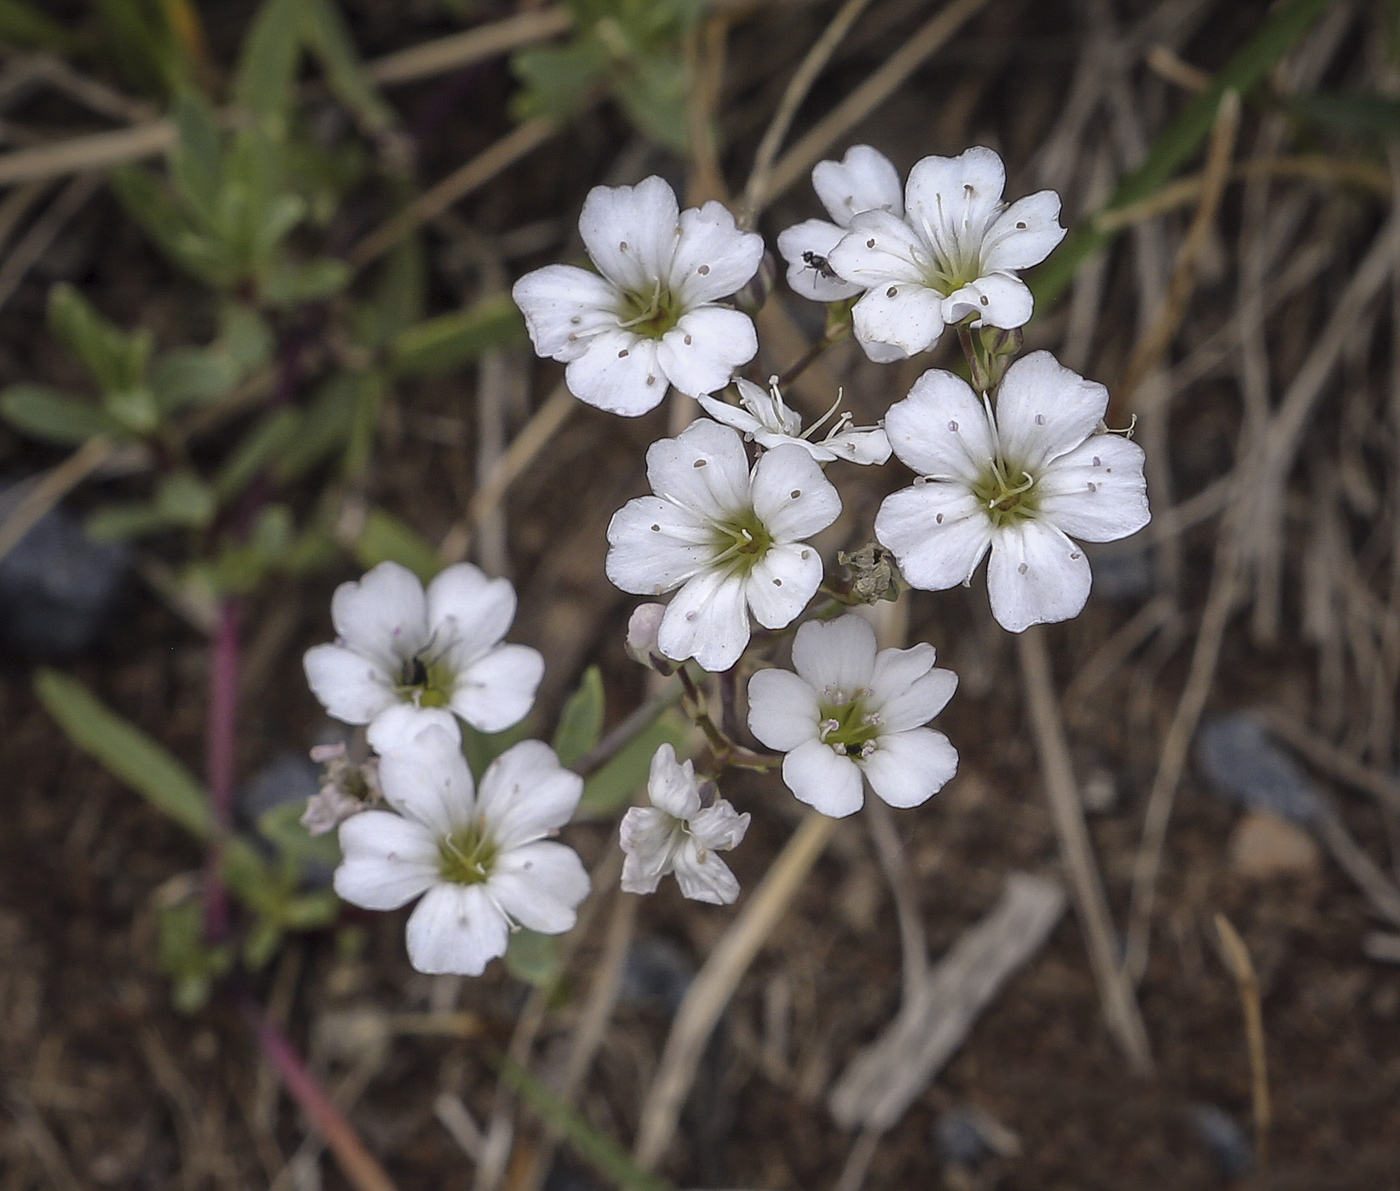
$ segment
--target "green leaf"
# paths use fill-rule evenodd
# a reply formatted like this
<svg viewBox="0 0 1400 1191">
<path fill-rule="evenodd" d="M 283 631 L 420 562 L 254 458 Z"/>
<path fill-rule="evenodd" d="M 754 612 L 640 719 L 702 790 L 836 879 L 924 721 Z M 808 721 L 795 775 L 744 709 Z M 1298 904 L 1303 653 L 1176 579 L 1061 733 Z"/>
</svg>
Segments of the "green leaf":
<svg viewBox="0 0 1400 1191">
<path fill-rule="evenodd" d="M 366 377 L 360 374 L 342 373 L 332 377 L 320 387 L 307 410 L 300 431 L 285 447 L 275 465 L 275 476 L 282 483 L 300 478 L 342 447 L 348 441 L 353 427 Z"/>
<path fill-rule="evenodd" d="M 481 732 L 467 724 L 462 724 L 463 750 L 474 778 L 479 782 L 491 762 L 514 745 L 534 735 L 534 727 L 531 719 L 527 717 L 523 722 L 496 733 Z"/>
<path fill-rule="evenodd" d="M 170 474 L 161 480 L 156 490 L 155 507 L 170 525 L 199 529 L 207 527 L 212 521 L 217 510 L 217 500 L 215 490 L 192 471 L 184 470 Z"/>
<path fill-rule="evenodd" d="M 1281 0 L 1258 26 L 1253 36 L 1233 55 L 1204 91 L 1200 92 L 1157 138 L 1142 163 L 1122 179 L 1100 213 L 1131 205 L 1147 198 L 1170 180 L 1178 168 L 1194 153 L 1214 125 L 1222 96 L 1228 88 L 1244 93 L 1252 89 L 1336 0 Z M 1086 259 L 1113 239 L 1121 229 L 1104 231 L 1091 216 L 1075 228 L 1030 279 L 1037 312 L 1044 316 L 1070 284 Z"/>
<path fill-rule="evenodd" d="M 109 181 L 127 215 L 142 228 L 158 250 L 178 268 L 208 285 L 222 288 L 239 279 L 225 248 L 219 243 L 191 227 L 186 211 L 174 201 L 161 183 L 149 170 L 126 165 L 110 171 Z"/>
<path fill-rule="evenodd" d="M 170 154 L 170 169 L 172 178 L 181 197 L 199 212 L 205 223 L 213 223 L 223 183 L 223 172 L 221 139 L 212 106 L 203 97 L 187 91 L 177 99 L 174 110 L 179 137 Z"/>
<path fill-rule="evenodd" d="M 161 908 L 158 917 L 158 958 L 161 969 L 173 980 L 173 1001 L 178 1012 L 187 1014 L 197 1012 L 206 1002 L 215 979 L 227 973 L 234 957 L 231 948 L 225 944 L 211 946 L 205 941 L 203 907 L 197 899 L 189 898 Z"/>
<path fill-rule="evenodd" d="M 204 842 L 214 834 L 214 822 L 206 791 L 177 759 L 140 729 L 107 707 L 80 681 L 43 666 L 35 673 L 34 684 L 37 698 L 77 747 L 88 753 L 116 777 L 137 791 L 153 806 Z"/>
<path fill-rule="evenodd" d="M 110 390 L 104 394 L 104 407 L 111 419 L 131 434 L 138 437 L 148 436 L 159 428 L 161 413 L 159 401 L 153 389 L 144 384 L 138 384 L 127 388 Z"/>
<path fill-rule="evenodd" d="M 608 818 L 633 801 L 636 794 L 647 782 L 652 756 L 662 744 L 669 743 L 678 751 L 684 747 L 687 733 L 686 723 L 676 713 L 667 713 L 643 731 L 606 764 L 587 779 L 576 819 Z"/>
<path fill-rule="evenodd" d="M 118 502 L 99 507 L 90 514 L 84 527 L 88 537 L 97 542 L 127 541 L 169 529 L 171 524 L 167 516 L 151 502 Z"/>
<path fill-rule="evenodd" d="M 83 362 L 106 392 L 117 392 L 142 386 L 153 340 L 149 332 L 142 330 L 127 334 L 102 315 L 71 285 L 62 283 L 51 288 L 47 320 L 54 335 Z"/>
<path fill-rule="evenodd" d="M 411 235 L 400 241 L 385 259 L 379 270 L 372 299 L 355 307 L 351 313 L 358 341 L 368 348 L 377 349 L 422 319 L 427 277 L 422 235 Z"/>
<path fill-rule="evenodd" d="M 442 568 L 443 564 L 435 549 L 404 522 L 376 505 L 370 509 L 363 529 L 353 551 L 357 560 L 367 570 L 386 560 L 395 561 L 411 570 L 426 584 Z"/>
<path fill-rule="evenodd" d="M 1388 139 L 1400 134 L 1400 98 L 1375 93 L 1357 92 L 1315 92 L 1294 97 L 1288 101 L 1288 106 L 1295 114 L 1318 123 L 1332 126 L 1347 132 L 1372 135 Z"/>
<path fill-rule="evenodd" d="M 522 927 L 511 935 L 503 960 L 508 971 L 516 978 L 537 988 L 544 988 L 552 985 L 559 977 L 564 966 L 559 936 L 546 935 Z"/>
<path fill-rule="evenodd" d="M 572 767 L 597 745 L 601 737 L 605 711 L 605 699 L 601 671 L 594 664 L 586 670 L 578 688 L 570 697 L 562 710 L 553 741 L 553 747 L 563 767 Z"/>
<path fill-rule="evenodd" d="M 23 0 L 0 0 L 0 40 L 22 47 L 43 48 L 70 54 L 77 44 L 77 38 L 66 26 L 48 17 Z"/>
<path fill-rule="evenodd" d="M 609 63 L 607 52 L 596 41 L 585 39 L 563 46 L 544 46 L 519 51 L 512 57 L 512 70 L 523 86 L 512 102 L 513 114 L 522 121 L 544 115 L 565 123 L 580 110 L 586 97 L 603 79 Z"/>
<path fill-rule="evenodd" d="M 256 116 L 262 127 L 279 135 L 285 132 L 295 97 L 294 87 L 302 50 L 300 31 L 300 0 L 264 0 L 243 43 L 233 89 L 233 102 Z"/>
<path fill-rule="evenodd" d="M 301 802 L 286 802 L 271 808 L 259 817 L 257 827 L 260 834 L 277 849 L 279 855 L 290 860 L 299 877 L 306 865 L 311 864 L 332 868 L 339 864 L 341 856 L 336 833 L 332 832 L 312 837 L 300 821 L 306 805 Z"/>
<path fill-rule="evenodd" d="M 392 365 L 398 373 L 413 375 L 440 373 L 476 360 L 487 350 L 510 346 L 523 340 L 525 335 L 523 318 L 508 294 L 486 299 L 467 309 L 442 315 L 418 324 L 398 334 L 391 345 Z"/>
<path fill-rule="evenodd" d="M 76 446 L 99 434 L 108 433 L 115 429 L 111 419 L 89 401 L 57 392 L 44 386 L 17 383 L 0 392 L 0 415 L 21 433 L 44 442 L 62 446 Z"/>
<path fill-rule="evenodd" d="M 238 373 L 228 353 L 215 349 L 184 347 L 174 349 L 158 358 L 151 369 L 151 387 L 161 412 L 169 414 L 189 404 L 203 404 L 219 399 L 230 391 L 238 379 Z"/>
<path fill-rule="evenodd" d="M 339 292 L 351 279 L 351 271 L 345 262 L 331 258 L 319 258 L 300 263 L 278 257 L 264 274 L 260 286 L 260 294 L 264 301 L 271 306 L 284 308 L 325 299 Z"/>
<path fill-rule="evenodd" d="M 215 478 L 214 487 L 220 502 L 226 502 L 243 490 L 271 460 L 284 450 L 296 437 L 301 426 L 302 416 L 299 410 L 285 406 L 268 411 L 251 429 L 227 459 Z"/>
<path fill-rule="evenodd" d="M 338 8 L 328 0 L 301 0 L 301 34 L 307 48 L 319 64 L 332 93 L 355 114 L 366 132 L 373 134 L 383 131 L 395 122 L 394 111 L 381 97 L 366 73 Z"/>
<path fill-rule="evenodd" d="M 679 154 L 685 153 L 688 143 L 687 96 L 687 75 L 679 55 L 644 59 L 638 63 L 636 73 L 615 82 L 614 93 L 628 116 L 637 128 L 654 141 Z"/>
</svg>

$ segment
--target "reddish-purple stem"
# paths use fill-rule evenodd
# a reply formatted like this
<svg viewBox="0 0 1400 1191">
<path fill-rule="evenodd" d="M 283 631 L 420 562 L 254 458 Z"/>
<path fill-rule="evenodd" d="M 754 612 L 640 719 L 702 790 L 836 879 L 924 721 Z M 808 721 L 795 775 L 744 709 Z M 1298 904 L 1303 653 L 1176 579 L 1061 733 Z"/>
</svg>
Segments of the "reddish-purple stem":
<svg viewBox="0 0 1400 1191">
<path fill-rule="evenodd" d="M 211 672 L 206 744 L 207 780 L 216 829 L 216 839 L 209 855 L 205 877 L 205 934 L 210 941 L 222 941 L 229 933 L 229 897 L 222 875 L 223 841 L 232 830 L 240 663 L 239 611 L 235 599 L 226 596 L 219 602 L 217 620 L 212 646 Z"/>
</svg>

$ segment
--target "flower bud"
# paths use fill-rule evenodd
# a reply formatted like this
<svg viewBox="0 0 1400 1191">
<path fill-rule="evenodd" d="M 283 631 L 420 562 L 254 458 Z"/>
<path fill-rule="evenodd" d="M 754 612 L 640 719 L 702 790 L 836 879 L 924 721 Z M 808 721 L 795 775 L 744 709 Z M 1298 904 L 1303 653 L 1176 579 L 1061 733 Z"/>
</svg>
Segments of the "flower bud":
<svg viewBox="0 0 1400 1191">
<path fill-rule="evenodd" d="M 630 617 L 624 649 L 633 660 L 665 676 L 672 674 L 675 669 L 675 664 L 661 653 L 658 643 L 658 636 L 662 619 L 666 610 L 664 605 L 656 603 L 648 603 L 637 606 Z"/>
</svg>

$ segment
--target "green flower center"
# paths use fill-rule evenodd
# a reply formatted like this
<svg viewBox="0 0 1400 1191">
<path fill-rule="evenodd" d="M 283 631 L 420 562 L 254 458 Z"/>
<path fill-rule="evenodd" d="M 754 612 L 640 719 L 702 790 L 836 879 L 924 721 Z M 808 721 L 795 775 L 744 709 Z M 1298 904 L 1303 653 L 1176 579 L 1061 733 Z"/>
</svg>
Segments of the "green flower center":
<svg viewBox="0 0 1400 1191">
<path fill-rule="evenodd" d="M 455 675 L 442 659 L 428 656 L 425 649 L 403 663 L 395 691 L 403 702 L 412 702 L 421 707 L 447 707 L 451 700 Z"/>
<path fill-rule="evenodd" d="M 1039 508 L 1036 479 L 1026 470 L 995 461 L 972 486 L 972 490 L 995 527 L 999 529 L 1036 516 Z"/>
<path fill-rule="evenodd" d="M 659 339 L 675 327 L 684 311 L 678 299 L 658 281 L 652 293 L 632 293 L 626 295 L 620 313 L 620 325 L 645 338 Z"/>
<path fill-rule="evenodd" d="M 458 829 L 439 841 L 439 873 L 443 881 L 466 885 L 485 883 L 489 878 L 499 852 L 495 842 L 480 824 L 474 822 Z"/>
<path fill-rule="evenodd" d="M 841 702 L 841 692 L 828 692 L 828 698 L 820 703 L 819 739 L 841 754 L 864 758 L 874 750 L 874 741 L 882 734 L 881 718 L 878 712 L 867 711 L 864 701 L 865 690 L 857 690 L 852 698 Z"/>
<path fill-rule="evenodd" d="M 756 563 L 765 557 L 774 542 L 772 535 L 752 509 L 746 509 L 728 521 L 712 523 L 713 536 L 712 545 L 716 553 L 712 566 L 728 565 L 732 573 L 747 575 Z"/>
</svg>

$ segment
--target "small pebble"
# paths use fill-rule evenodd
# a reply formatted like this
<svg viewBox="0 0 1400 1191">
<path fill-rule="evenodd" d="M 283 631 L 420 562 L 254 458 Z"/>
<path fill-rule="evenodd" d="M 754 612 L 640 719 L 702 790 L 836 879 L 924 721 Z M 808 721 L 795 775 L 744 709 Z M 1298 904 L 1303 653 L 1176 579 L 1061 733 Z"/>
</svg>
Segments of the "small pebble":
<svg viewBox="0 0 1400 1191">
<path fill-rule="evenodd" d="M 1253 810 L 1243 815 L 1232 832 L 1229 847 L 1230 862 L 1234 872 L 1251 879 L 1260 880 L 1291 876 L 1301 877 L 1318 875 L 1321 864 L 1320 850 L 1307 831 L 1267 811 Z"/>
<path fill-rule="evenodd" d="M 1195 744 L 1196 761 L 1205 779 L 1219 795 L 1247 809 L 1266 811 L 1297 824 L 1307 825 L 1319 818 L 1322 808 L 1310 779 L 1294 758 L 1273 740 L 1263 722 L 1249 713 L 1237 713 L 1208 720 L 1197 733 Z"/>
<path fill-rule="evenodd" d="M 1200 1104 L 1190 1110 L 1191 1126 L 1198 1139 L 1210 1154 L 1220 1175 L 1228 1179 L 1238 1178 L 1251 1172 L 1254 1166 L 1252 1147 L 1244 1132 L 1231 1116 L 1217 1106 L 1210 1104 Z"/>
<path fill-rule="evenodd" d="M 940 1113 L 934 1127 L 934 1142 L 944 1166 L 974 1170 L 991 1157 L 1015 1158 L 1021 1151 L 1020 1141 L 1014 1133 L 985 1111 L 974 1106 L 958 1106 Z"/>
</svg>

